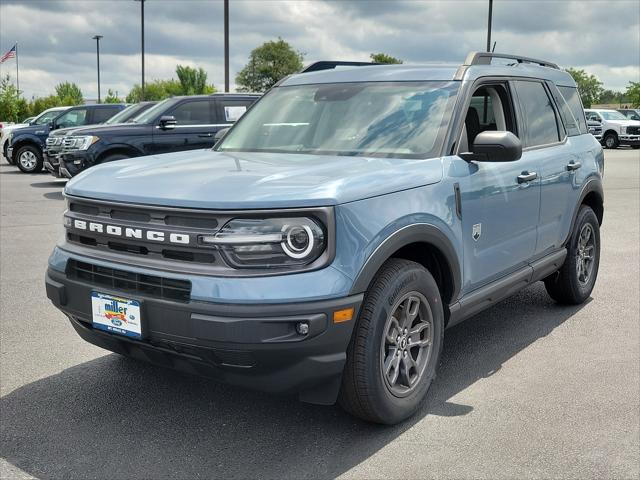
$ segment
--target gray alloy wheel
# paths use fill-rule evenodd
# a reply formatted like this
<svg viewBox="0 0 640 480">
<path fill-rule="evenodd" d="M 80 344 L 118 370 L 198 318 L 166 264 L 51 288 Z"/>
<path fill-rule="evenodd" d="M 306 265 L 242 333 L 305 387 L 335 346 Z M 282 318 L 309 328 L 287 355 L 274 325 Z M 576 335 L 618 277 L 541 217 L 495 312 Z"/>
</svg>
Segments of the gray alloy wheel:
<svg viewBox="0 0 640 480">
<path fill-rule="evenodd" d="M 596 241 L 592 226 L 588 223 L 583 225 L 578 238 L 578 245 L 576 251 L 576 269 L 578 280 L 582 285 L 587 285 L 591 279 L 594 268 L 595 261 Z"/>
<path fill-rule="evenodd" d="M 612 133 L 608 133 L 610 134 L 607 134 L 604 140 L 605 144 L 606 147 L 610 149 L 616 149 L 619 145 L 618 139 L 616 135 Z"/>
<path fill-rule="evenodd" d="M 398 397 L 403 397 L 409 394 L 420 382 L 431 356 L 433 341 L 433 330 L 431 309 L 425 297 L 419 292 L 411 291 L 400 298 L 393 307 L 383 330 L 383 338 L 381 342 L 381 371 L 387 387 L 392 394 Z"/>
<path fill-rule="evenodd" d="M 37 159 L 35 155 L 32 151 L 28 150 L 21 151 L 18 161 L 24 170 L 31 171 L 34 169 L 37 164 Z"/>
<path fill-rule="evenodd" d="M 40 172 L 43 167 L 43 161 L 42 156 L 37 147 L 30 145 L 26 145 L 19 148 L 14 157 L 17 165 L 20 170 L 25 173 L 31 173 Z"/>
</svg>

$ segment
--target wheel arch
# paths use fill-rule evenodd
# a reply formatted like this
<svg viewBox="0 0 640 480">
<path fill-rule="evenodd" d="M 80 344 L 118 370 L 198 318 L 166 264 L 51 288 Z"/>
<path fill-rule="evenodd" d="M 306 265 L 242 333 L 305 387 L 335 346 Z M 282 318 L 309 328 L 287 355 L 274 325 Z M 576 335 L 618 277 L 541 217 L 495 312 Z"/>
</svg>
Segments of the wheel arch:
<svg viewBox="0 0 640 480">
<path fill-rule="evenodd" d="M 618 137 L 618 132 L 614 129 L 610 128 L 608 129 L 602 133 L 602 138 L 604 139 L 607 135 L 611 133 Z"/>
<path fill-rule="evenodd" d="M 96 164 L 102 163 L 106 157 L 116 154 L 122 154 L 127 155 L 131 157 L 135 157 L 143 155 L 140 151 L 133 147 L 125 145 L 113 145 L 99 154 L 96 159 Z"/>
<path fill-rule="evenodd" d="M 564 246 L 568 242 L 573 231 L 579 210 L 582 205 L 587 205 L 595 212 L 599 225 L 602 225 L 604 214 L 604 194 L 602 182 L 601 178 L 591 178 L 584 185 L 580 194 L 579 199 L 574 210 L 572 218 L 572 226 L 566 239 L 565 238 Z"/>
<path fill-rule="evenodd" d="M 421 264 L 430 271 L 439 287 L 446 307 L 457 299 L 461 286 L 461 275 L 460 264 L 456 250 L 447 235 L 434 225 L 421 223 L 422 224 L 412 224 L 398 230 L 384 240 L 367 260 L 357 276 L 351 290 L 351 294 L 365 292 L 381 267 L 389 258 L 401 258 L 414 261 Z"/>
</svg>

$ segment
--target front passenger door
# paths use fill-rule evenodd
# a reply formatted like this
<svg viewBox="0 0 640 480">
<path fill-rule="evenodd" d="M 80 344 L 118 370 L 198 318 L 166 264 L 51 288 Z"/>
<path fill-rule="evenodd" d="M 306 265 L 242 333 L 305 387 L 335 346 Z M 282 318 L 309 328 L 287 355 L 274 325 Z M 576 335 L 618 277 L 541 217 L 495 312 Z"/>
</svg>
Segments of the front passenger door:
<svg viewBox="0 0 640 480">
<path fill-rule="evenodd" d="M 161 153 L 208 148 L 213 146 L 216 127 L 214 119 L 214 103 L 213 98 L 198 98 L 194 99 L 187 99 L 175 106 L 172 110 L 168 111 L 166 115 L 175 117 L 176 125 L 171 128 L 163 129 L 159 124 L 154 130 L 153 153 Z"/>
</svg>

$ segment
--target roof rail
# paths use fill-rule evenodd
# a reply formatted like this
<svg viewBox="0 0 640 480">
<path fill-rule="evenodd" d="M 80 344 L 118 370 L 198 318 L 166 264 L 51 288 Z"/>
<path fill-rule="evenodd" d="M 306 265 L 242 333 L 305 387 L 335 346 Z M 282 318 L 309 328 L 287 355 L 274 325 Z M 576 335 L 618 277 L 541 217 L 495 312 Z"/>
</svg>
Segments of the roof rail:
<svg viewBox="0 0 640 480">
<path fill-rule="evenodd" d="M 537 59 L 515 55 L 489 52 L 472 52 L 468 54 L 463 66 L 480 65 L 487 65 L 491 64 L 491 59 L 496 58 L 511 59 L 518 63 L 529 63 L 551 68 L 558 69 L 560 68 L 557 64 Z"/>
<path fill-rule="evenodd" d="M 307 73 L 317 71 L 325 70 L 334 69 L 339 66 L 365 66 L 380 65 L 379 63 L 371 62 L 344 61 L 343 61 L 318 61 L 311 64 L 298 73 Z"/>
</svg>

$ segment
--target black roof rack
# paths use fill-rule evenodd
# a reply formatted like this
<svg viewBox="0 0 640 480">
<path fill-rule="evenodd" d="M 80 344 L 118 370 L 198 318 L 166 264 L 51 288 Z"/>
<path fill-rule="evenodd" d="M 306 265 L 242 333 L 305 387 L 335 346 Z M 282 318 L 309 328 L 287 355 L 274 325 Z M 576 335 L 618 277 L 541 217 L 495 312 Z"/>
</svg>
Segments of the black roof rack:
<svg viewBox="0 0 640 480">
<path fill-rule="evenodd" d="M 371 62 L 344 61 L 343 61 L 316 61 L 305 68 L 299 73 L 307 73 L 317 71 L 325 70 L 334 69 L 339 66 L 365 66 L 380 65 L 379 63 Z"/>
<path fill-rule="evenodd" d="M 463 66 L 480 65 L 490 65 L 493 58 L 513 59 L 516 63 L 529 63 L 551 68 L 559 69 L 558 65 L 554 63 L 532 58 L 515 55 L 489 52 L 472 52 L 468 54 Z"/>
</svg>

